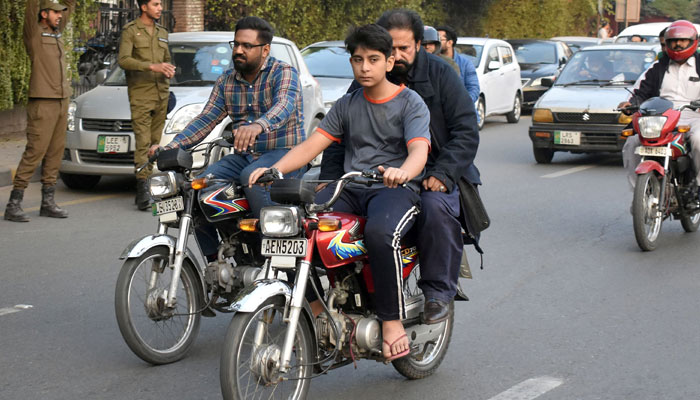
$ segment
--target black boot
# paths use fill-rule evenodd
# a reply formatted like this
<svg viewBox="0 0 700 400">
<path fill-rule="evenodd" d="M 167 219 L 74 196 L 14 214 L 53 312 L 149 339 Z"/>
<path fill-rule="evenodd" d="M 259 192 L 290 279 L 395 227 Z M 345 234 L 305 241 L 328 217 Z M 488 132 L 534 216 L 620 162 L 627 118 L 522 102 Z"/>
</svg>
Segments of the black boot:
<svg viewBox="0 0 700 400">
<path fill-rule="evenodd" d="M 136 187 L 137 191 L 135 202 L 139 210 L 149 210 L 150 208 L 151 199 L 148 186 L 148 179 L 137 179 Z"/>
<path fill-rule="evenodd" d="M 13 189 L 11 192 L 10 198 L 7 204 L 4 215 L 4 219 L 7 220 L 17 222 L 27 222 L 31 220 L 21 207 L 21 203 L 23 199 L 24 189 Z"/>
<path fill-rule="evenodd" d="M 68 218 L 68 212 L 58 206 L 55 202 L 54 198 L 55 190 L 55 186 L 50 186 L 44 185 L 41 190 L 42 196 L 42 200 L 40 210 L 40 216 L 43 216 L 55 218 Z"/>
</svg>

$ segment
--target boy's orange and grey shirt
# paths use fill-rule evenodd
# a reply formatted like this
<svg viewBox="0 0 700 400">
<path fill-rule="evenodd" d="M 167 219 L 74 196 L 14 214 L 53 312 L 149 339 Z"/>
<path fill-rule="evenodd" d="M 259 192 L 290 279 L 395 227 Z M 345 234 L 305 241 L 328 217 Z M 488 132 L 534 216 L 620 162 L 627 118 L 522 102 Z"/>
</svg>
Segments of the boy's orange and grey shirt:
<svg viewBox="0 0 700 400">
<path fill-rule="evenodd" d="M 63 11 L 63 16 L 58 30 L 56 31 L 38 22 L 38 16 L 41 8 L 39 0 L 28 0 L 25 13 L 25 20 L 23 34 L 24 43 L 31 61 L 31 73 L 28 98 L 64 99 L 70 97 L 72 93 L 71 80 L 66 61 L 66 52 L 62 36 L 62 32 L 75 8 L 76 0 L 64 0 L 63 3 L 67 10 Z M 42 3 L 60 4 L 55 1 L 42 1 Z"/>
</svg>

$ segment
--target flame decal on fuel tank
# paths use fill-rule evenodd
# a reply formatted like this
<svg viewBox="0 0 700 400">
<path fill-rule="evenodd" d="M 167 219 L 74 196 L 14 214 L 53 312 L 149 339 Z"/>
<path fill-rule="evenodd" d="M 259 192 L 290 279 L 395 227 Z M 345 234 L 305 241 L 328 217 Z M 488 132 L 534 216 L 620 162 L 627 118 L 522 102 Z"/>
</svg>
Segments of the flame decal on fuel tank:
<svg viewBox="0 0 700 400">
<path fill-rule="evenodd" d="M 247 199 L 241 198 L 230 200 L 218 200 L 214 198 L 227 187 L 223 187 L 213 192 L 203 199 L 204 203 L 218 210 L 219 211 L 215 214 L 211 216 L 214 217 L 230 213 L 245 211 L 249 209 L 249 205 Z"/>
<path fill-rule="evenodd" d="M 677 148 L 675 149 L 679 150 L 681 155 L 686 154 L 687 150 L 684 144 L 680 143 L 680 141 L 683 136 L 684 135 L 679 135 L 676 139 L 671 142 L 671 146 Z"/>
<path fill-rule="evenodd" d="M 337 233 L 329 243 L 328 248 L 338 259 L 343 260 L 362 255 L 367 253 L 367 250 L 362 239 L 355 242 L 349 243 L 342 242 L 342 238 L 347 230 L 344 230 Z"/>
</svg>

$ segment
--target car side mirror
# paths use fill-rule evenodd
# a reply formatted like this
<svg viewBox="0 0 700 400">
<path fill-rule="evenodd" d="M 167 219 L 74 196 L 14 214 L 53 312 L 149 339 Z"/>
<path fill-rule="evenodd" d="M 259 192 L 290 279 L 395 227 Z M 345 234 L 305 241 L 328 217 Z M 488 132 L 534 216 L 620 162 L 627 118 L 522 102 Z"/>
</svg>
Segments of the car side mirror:
<svg viewBox="0 0 700 400">
<path fill-rule="evenodd" d="M 103 69 L 96 72 L 96 80 L 98 85 L 100 85 L 106 80 L 108 75 L 110 71 L 109 69 Z"/>
<path fill-rule="evenodd" d="M 551 78 L 542 78 L 541 81 L 541 85 L 545 87 L 552 87 L 554 82 L 555 81 Z"/>
<path fill-rule="evenodd" d="M 500 68 L 501 68 L 502 64 L 498 61 L 494 60 L 489 62 L 488 67 L 489 70 L 496 70 Z"/>
</svg>

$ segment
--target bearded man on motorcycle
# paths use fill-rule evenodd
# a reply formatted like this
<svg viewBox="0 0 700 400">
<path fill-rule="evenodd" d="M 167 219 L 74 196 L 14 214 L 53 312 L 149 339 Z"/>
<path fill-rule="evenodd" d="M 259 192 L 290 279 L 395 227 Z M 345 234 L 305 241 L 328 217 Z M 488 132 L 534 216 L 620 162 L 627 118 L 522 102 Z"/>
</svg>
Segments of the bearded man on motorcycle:
<svg viewBox="0 0 700 400">
<path fill-rule="evenodd" d="M 666 54 L 661 56 L 658 61 L 645 73 L 644 77 L 640 82 L 639 88 L 635 89 L 629 101 L 620 103 L 619 108 L 623 108 L 633 104 L 638 105 L 650 98 L 658 96 L 672 101 L 676 108 L 680 107 L 700 98 L 700 56 L 696 51 L 698 47 L 698 34 L 695 27 L 691 22 L 684 20 L 679 20 L 674 22 L 667 28 L 664 36 L 666 47 Z M 700 113 L 687 109 L 682 111 L 679 124 L 690 125 L 691 129 L 686 135 L 685 140 L 691 144 L 691 154 L 697 183 L 700 184 L 700 134 L 694 134 L 700 130 Z M 642 157 L 635 154 L 635 150 L 640 144 L 639 136 L 628 137 L 622 151 L 624 167 L 627 171 L 630 184 L 633 188 L 636 180 L 635 170 Z"/>
</svg>

